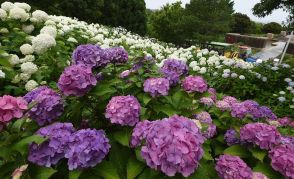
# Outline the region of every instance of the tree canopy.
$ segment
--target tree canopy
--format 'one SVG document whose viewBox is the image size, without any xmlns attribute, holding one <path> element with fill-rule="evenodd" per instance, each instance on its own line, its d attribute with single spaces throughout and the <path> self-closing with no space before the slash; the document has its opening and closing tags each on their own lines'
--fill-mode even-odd
<svg viewBox="0 0 294 179">
<path fill-rule="evenodd" d="M 245 14 L 240 13 L 237 13 L 233 14 L 233 15 L 232 32 L 237 33 L 242 33 L 242 34 L 251 32 L 252 27 L 253 25 L 251 21 L 250 17 L 249 17 Z"/>
</svg>

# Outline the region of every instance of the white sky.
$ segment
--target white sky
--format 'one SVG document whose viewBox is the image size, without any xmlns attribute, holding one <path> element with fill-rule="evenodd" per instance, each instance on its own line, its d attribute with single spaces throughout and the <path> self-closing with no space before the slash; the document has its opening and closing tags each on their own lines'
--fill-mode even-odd
<svg viewBox="0 0 294 179">
<path fill-rule="evenodd" d="M 267 23 L 268 22 L 277 22 L 281 23 L 282 21 L 286 21 L 287 16 L 288 14 L 281 9 L 277 10 L 274 11 L 273 14 L 270 15 L 265 17 L 266 18 L 259 18 L 253 15 L 251 10 L 255 4 L 259 2 L 259 0 L 234 0 L 235 4 L 234 6 L 235 12 L 240 12 L 244 14 L 246 14 L 253 20 L 259 22 Z M 179 0 L 145 0 L 147 8 L 152 9 L 158 9 L 167 3 L 172 3 L 177 1 Z M 189 3 L 191 1 L 189 0 L 181 0 L 183 4 Z"/>
</svg>

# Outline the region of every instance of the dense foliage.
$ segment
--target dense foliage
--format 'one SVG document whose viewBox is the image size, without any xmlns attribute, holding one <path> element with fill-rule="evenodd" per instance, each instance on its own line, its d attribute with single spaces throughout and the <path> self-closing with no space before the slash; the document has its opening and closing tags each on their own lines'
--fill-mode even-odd
<svg viewBox="0 0 294 179">
<path fill-rule="evenodd" d="M 262 29 L 264 33 L 269 33 L 280 34 L 280 32 L 281 32 L 283 28 L 282 27 L 279 23 L 274 22 L 270 22 L 272 23 L 265 24 Z"/>
<path fill-rule="evenodd" d="M 184 49 L 135 35 L 121 28 L 110 28 L 97 24 L 90 24 L 63 16 L 48 16 L 43 10 L 31 11 L 29 4 L 4 2 L 0 9 L 0 85 L 0 178 L 80 178 L 100 178 L 113 179 L 138 178 L 142 179 L 155 178 L 234 178 L 294 178 L 294 137 L 293 128 L 294 76 L 292 67 L 286 64 L 274 64 L 260 59 L 255 63 L 247 63 L 240 59 L 230 59 L 206 49 L 199 50 L 194 46 Z"/>
<path fill-rule="evenodd" d="M 236 33 L 240 33 L 244 34 L 245 33 L 249 33 L 251 32 L 252 24 L 252 23 L 249 17 L 245 14 L 240 13 L 237 13 L 233 14 L 233 15 L 232 32 Z"/>
</svg>

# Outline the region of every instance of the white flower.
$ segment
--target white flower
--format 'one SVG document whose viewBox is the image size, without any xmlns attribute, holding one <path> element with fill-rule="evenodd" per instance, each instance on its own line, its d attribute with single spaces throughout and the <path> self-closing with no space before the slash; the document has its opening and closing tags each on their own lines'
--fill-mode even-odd
<svg viewBox="0 0 294 179">
<path fill-rule="evenodd" d="M 22 29 L 25 33 L 30 34 L 34 31 L 34 25 L 24 25 L 23 24 Z"/>
<path fill-rule="evenodd" d="M 288 91 L 292 91 L 293 89 L 293 87 L 289 86 L 286 88 Z"/>
<path fill-rule="evenodd" d="M 26 82 L 27 81 L 31 78 L 31 75 L 26 73 L 22 73 L 19 75 L 20 79 L 21 80 Z"/>
<path fill-rule="evenodd" d="M 4 21 L 7 17 L 7 14 L 5 10 L 1 9 L 0 10 L 0 19 Z"/>
<path fill-rule="evenodd" d="M 262 77 L 262 81 L 265 82 L 267 81 L 267 77 Z"/>
<path fill-rule="evenodd" d="M 200 130 L 202 129 L 202 125 L 200 121 L 198 120 L 194 120 L 196 119 L 192 120 Z"/>
<path fill-rule="evenodd" d="M 8 11 L 16 6 L 12 3 L 10 2 L 5 2 L 1 4 L 1 8 L 6 11 Z"/>
<path fill-rule="evenodd" d="M 25 88 L 27 91 L 31 91 L 37 88 L 38 87 L 38 83 L 36 81 L 32 80 L 31 80 L 27 82 L 25 86 Z"/>
<path fill-rule="evenodd" d="M 276 66 L 271 68 L 273 71 L 277 71 L 279 68 Z"/>
<path fill-rule="evenodd" d="M 227 78 L 231 75 L 227 73 L 223 73 L 225 74 L 222 74 L 223 79 L 224 78 Z"/>
<path fill-rule="evenodd" d="M 283 91 L 280 91 L 279 93 L 280 95 L 284 95 L 287 94 Z"/>
<path fill-rule="evenodd" d="M 28 13 L 31 9 L 31 6 L 26 3 L 20 3 L 16 2 L 15 4 L 14 2 L 14 5 L 27 11 Z"/>
<path fill-rule="evenodd" d="M 233 78 L 237 78 L 238 76 L 238 74 L 234 73 L 232 73 L 231 76 Z"/>
<path fill-rule="evenodd" d="M 194 68 L 193 66 L 193 71 L 200 71 L 201 68 L 199 66 L 195 66 Z"/>
<path fill-rule="evenodd" d="M 20 75 L 16 75 L 11 82 L 15 84 L 20 82 L 21 78 L 20 80 Z"/>
<path fill-rule="evenodd" d="M 39 10 L 37 10 L 33 12 L 32 15 L 31 21 L 34 22 L 43 22 L 47 21 L 49 17 L 47 13 L 43 11 Z"/>
<path fill-rule="evenodd" d="M 294 105 L 290 105 L 289 107 L 290 109 L 294 109 Z"/>
<path fill-rule="evenodd" d="M 56 27 L 52 26 L 47 26 L 43 27 L 40 31 L 41 34 L 48 34 L 55 38 L 57 34 L 57 30 Z"/>
<path fill-rule="evenodd" d="M 76 38 L 71 37 L 70 36 L 67 40 L 68 42 L 77 43 L 79 42 L 75 39 Z"/>
<path fill-rule="evenodd" d="M 45 52 L 50 48 L 55 46 L 56 44 L 56 43 L 55 39 L 51 36 L 47 34 L 39 34 L 38 36 L 34 37 L 32 41 L 32 45 L 34 49 L 34 50 L 37 54 L 41 54 Z"/>
<path fill-rule="evenodd" d="M 244 75 L 240 75 L 239 78 L 241 80 L 245 80 L 245 76 Z"/>
<path fill-rule="evenodd" d="M 278 121 L 270 120 L 269 123 L 270 125 L 278 127 L 280 126 L 280 123 Z"/>
<path fill-rule="evenodd" d="M 23 44 L 20 48 L 21 53 L 24 55 L 29 55 L 33 53 L 34 51 L 33 47 L 29 44 Z"/>
<path fill-rule="evenodd" d="M 23 22 L 29 19 L 29 15 L 24 9 L 17 7 L 13 7 L 15 8 L 10 9 L 9 14 L 9 16 L 11 19 L 20 20 Z"/>
<path fill-rule="evenodd" d="M 5 78 L 5 74 L 0 68 L 0 78 Z"/>
<path fill-rule="evenodd" d="M 213 76 L 217 76 L 218 74 L 219 73 L 215 72 L 214 71 Z"/>
<path fill-rule="evenodd" d="M 36 73 L 38 70 L 37 64 L 36 66 L 34 63 L 30 62 L 26 62 L 27 63 L 23 63 L 21 66 L 21 70 L 23 73 L 32 74 Z"/>
<path fill-rule="evenodd" d="M 196 65 L 197 67 L 197 61 L 192 61 L 189 65 L 189 67 L 194 68 Z"/>
<path fill-rule="evenodd" d="M 230 73 L 231 72 L 230 69 L 226 69 L 222 72 L 225 73 Z"/>
<path fill-rule="evenodd" d="M 275 58 L 273 61 L 276 63 L 278 63 L 280 60 L 281 59 Z"/>
<path fill-rule="evenodd" d="M 31 62 L 33 62 L 35 60 L 35 56 L 33 55 L 26 55 L 25 58 L 20 59 L 20 63 Z"/>
<path fill-rule="evenodd" d="M 286 98 L 284 97 L 280 97 L 277 99 L 281 102 L 287 101 L 286 100 Z"/>
<path fill-rule="evenodd" d="M 262 59 L 258 59 L 257 58 L 256 63 L 260 64 L 264 61 Z"/>
<path fill-rule="evenodd" d="M 18 56 L 14 54 L 12 55 L 11 56 L 9 60 L 10 64 L 12 65 L 16 65 L 20 63 L 20 60 Z"/>
<path fill-rule="evenodd" d="M 294 87 L 294 82 L 289 82 L 288 85 L 292 87 Z"/>
<path fill-rule="evenodd" d="M 289 83 L 290 82 L 293 80 L 289 78 L 285 78 L 284 81 Z"/>
<path fill-rule="evenodd" d="M 199 72 L 201 74 L 205 74 L 207 71 L 206 67 L 202 67 Z"/>
<path fill-rule="evenodd" d="M 49 21 L 48 19 L 45 23 L 46 26 L 55 26 L 56 24 L 54 21 L 49 19 Z"/>
<path fill-rule="evenodd" d="M 198 52 L 196 56 L 199 58 L 200 57 L 202 57 L 202 53 L 200 52 Z"/>
</svg>

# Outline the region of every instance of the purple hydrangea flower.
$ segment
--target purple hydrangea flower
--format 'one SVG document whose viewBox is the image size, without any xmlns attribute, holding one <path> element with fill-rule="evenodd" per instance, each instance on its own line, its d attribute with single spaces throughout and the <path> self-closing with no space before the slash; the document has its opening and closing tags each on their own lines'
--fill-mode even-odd
<svg viewBox="0 0 294 179">
<path fill-rule="evenodd" d="M 120 73 L 119 77 L 121 78 L 125 78 L 129 76 L 131 73 L 131 71 L 130 70 L 126 70 L 124 71 L 121 73 Z"/>
<path fill-rule="evenodd" d="M 225 142 L 226 140 L 227 145 L 231 146 L 232 145 L 238 144 L 240 143 L 240 139 L 238 137 L 237 131 L 233 129 L 228 129 L 230 130 L 227 130 L 224 136 Z"/>
<path fill-rule="evenodd" d="M 204 139 L 200 133 L 199 129 L 193 122 L 193 121 L 187 118 L 175 115 L 175 116 L 161 120 L 149 122 L 144 122 L 138 123 L 134 130 L 133 136 L 131 142 L 133 146 L 137 146 L 140 144 L 139 140 L 146 139 L 141 150 L 141 154 L 142 158 L 146 161 L 147 165 L 153 169 L 160 170 L 164 173 L 169 176 L 174 176 L 178 172 L 186 177 L 190 175 L 198 168 L 199 162 L 203 155 L 203 150 L 200 146 L 204 143 Z M 144 128 L 145 132 L 138 132 Z"/>
<path fill-rule="evenodd" d="M 44 166 L 49 167 L 53 165 L 57 164 L 60 159 L 64 158 L 65 152 L 66 151 L 68 146 L 69 138 L 75 130 L 72 124 L 70 123 L 56 123 L 49 126 L 44 127 L 39 129 L 36 133 L 37 134 L 43 137 L 48 137 L 48 140 L 39 145 L 35 143 L 31 144 L 30 147 L 28 159 L 31 162 L 36 164 L 40 166 Z"/>
<path fill-rule="evenodd" d="M 212 101 L 216 101 L 217 99 L 217 94 L 215 89 L 213 88 L 208 88 L 208 90 L 207 90 L 210 95 L 210 98 L 214 100 Z"/>
<path fill-rule="evenodd" d="M 213 106 L 214 104 L 214 102 L 212 98 L 208 97 L 204 97 L 200 98 L 200 103 L 201 103 L 209 107 Z"/>
<path fill-rule="evenodd" d="M 188 66 L 182 61 L 174 59 L 168 59 L 166 60 L 165 60 L 163 65 L 160 70 L 162 74 L 163 73 L 165 77 L 166 78 L 167 78 L 172 86 L 177 84 L 179 82 L 180 78 L 182 75 L 186 75 L 188 71 Z"/>
<path fill-rule="evenodd" d="M 203 92 L 207 91 L 207 82 L 200 76 L 189 76 L 185 78 L 182 83 L 182 87 L 186 92 L 191 93 L 196 92 L 205 93 Z"/>
<path fill-rule="evenodd" d="M 259 111 L 260 109 L 260 113 L 261 113 L 263 118 L 270 120 L 276 120 L 277 118 L 277 116 L 273 113 L 271 109 L 265 106 L 260 106 Z"/>
<path fill-rule="evenodd" d="M 203 137 L 206 137 L 204 138 L 209 139 L 215 136 L 217 132 L 216 127 L 216 125 L 212 124 L 208 124 L 207 129 L 206 130 L 202 132 Z"/>
<path fill-rule="evenodd" d="M 106 109 L 105 117 L 109 119 L 110 119 L 111 123 L 115 124 L 119 124 L 125 126 L 134 126 L 139 120 L 141 107 L 140 104 L 137 99 L 133 96 L 127 95 L 129 96 L 120 96 L 112 97 L 107 106 Z"/>
<path fill-rule="evenodd" d="M 128 54 L 126 50 L 124 48 L 120 47 L 113 47 L 115 48 L 111 48 L 107 50 L 107 52 L 110 56 L 111 60 L 111 63 L 118 64 L 126 63 L 128 60 Z"/>
<path fill-rule="evenodd" d="M 103 160 L 108 153 L 110 148 L 110 146 L 108 138 L 106 138 L 105 133 L 103 130 L 87 129 L 83 129 L 74 133 L 69 139 L 69 144 L 68 142 L 69 148 L 65 153 L 65 157 L 68 158 L 68 164 L 69 170 L 80 169 L 91 167 L 95 166 Z"/>
<path fill-rule="evenodd" d="M 150 93 L 152 97 L 164 96 L 168 95 L 168 92 L 170 88 L 169 81 L 167 79 L 163 78 L 148 78 L 144 83 L 144 91 Z"/>
<path fill-rule="evenodd" d="M 269 152 L 269 156 L 271 159 L 271 165 L 274 170 L 278 171 L 284 175 L 286 177 L 290 178 L 294 178 L 294 148 L 290 146 L 286 145 L 281 145 L 274 148 Z"/>
<path fill-rule="evenodd" d="M 272 126 L 262 123 L 249 123 L 251 124 L 247 124 L 240 129 L 240 138 L 242 142 L 245 142 L 252 143 L 259 146 L 262 149 L 270 149 L 279 143 L 281 135 L 280 134 L 276 128 L 277 127 Z"/>
<path fill-rule="evenodd" d="M 209 113 L 204 111 L 202 112 L 198 113 L 200 114 L 195 115 L 195 118 L 201 122 L 204 123 L 211 124 L 212 123 L 212 119 Z"/>
<path fill-rule="evenodd" d="M 97 66 L 98 59 L 100 59 L 99 53 L 101 50 L 101 48 L 97 45 L 88 44 L 84 45 L 81 45 L 77 47 L 74 51 L 72 55 L 72 59 L 75 65 L 76 64 L 82 64 L 88 67 L 92 68 Z"/>
<path fill-rule="evenodd" d="M 233 103 L 231 107 L 231 113 L 232 117 L 233 117 L 237 118 L 242 119 L 246 117 L 247 113 L 248 112 L 246 107 L 245 107 L 244 103 Z"/>
<path fill-rule="evenodd" d="M 251 179 L 267 179 L 269 178 L 262 173 L 258 172 L 253 172 L 253 178 Z"/>
<path fill-rule="evenodd" d="M 263 117 L 263 115 L 260 110 L 260 107 L 258 103 L 252 100 L 247 100 L 243 102 L 243 104 L 247 110 L 247 114 L 253 118 L 254 119 L 258 119 Z"/>
<path fill-rule="evenodd" d="M 280 140 L 281 144 L 282 144 L 294 147 L 294 137 L 290 136 L 282 136 Z"/>
<path fill-rule="evenodd" d="M 285 117 L 278 119 L 278 122 L 283 126 L 288 126 L 292 123 L 292 119 L 288 117 Z"/>
<path fill-rule="evenodd" d="M 229 96 L 225 96 L 224 98 L 223 96 L 223 101 L 224 101 L 228 103 L 229 103 L 230 107 L 231 106 L 236 103 L 238 103 L 238 101 L 235 97 Z"/>
<path fill-rule="evenodd" d="M 223 100 L 218 101 L 216 103 L 216 107 L 220 109 L 222 111 L 231 111 L 231 105 L 227 102 Z"/>
<path fill-rule="evenodd" d="M 91 68 L 89 68 L 84 65 L 73 65 L 66 68 L 65 69 L 63 73 L 62 73 L 58 82 L 58 88 L 67 96 L 73 95 L 74 96 L 78 96 L 80 97 L 85 95 L 91 88 L 97 84 L 97 81 L 95 77 L 92 72 Z"/>
<path fill-rule="evenodd" d="M 221 155 L 218 160 L 215 168 L 218 174 L 221 179 L 252 179 L 252 174 L 253 176 L 252 170 L 248 166 L 243 160 L 236 156 L 226 155 Z"/>
<path fill-rule="evenodd" d="M 28 101 L 32 102 L 36 102 L 36 104 L 32 107 L 28 113 L 30 117 L 31 118 L 38 123 L 38 125 L 42 126 L 46 124 L 52 123 L 53 120 L 61 116 L 64 110 L 64 106 L 62 98 L 60 95 L 48 87 L 42 86 L 33 91 L 26 94 L 24 98 Z"/>
</svg>

